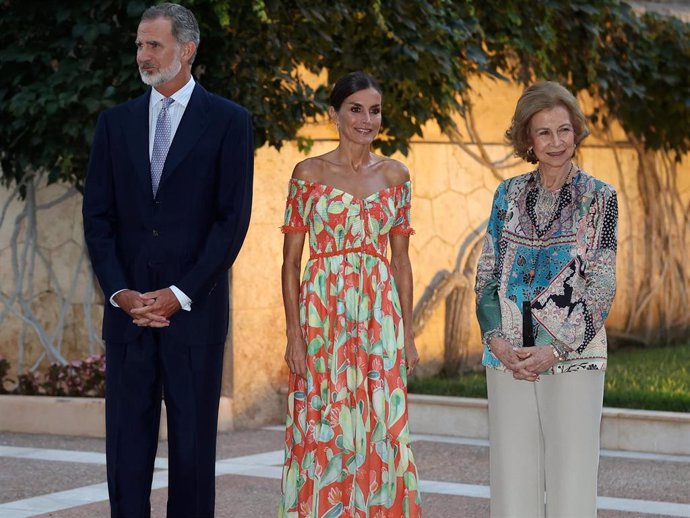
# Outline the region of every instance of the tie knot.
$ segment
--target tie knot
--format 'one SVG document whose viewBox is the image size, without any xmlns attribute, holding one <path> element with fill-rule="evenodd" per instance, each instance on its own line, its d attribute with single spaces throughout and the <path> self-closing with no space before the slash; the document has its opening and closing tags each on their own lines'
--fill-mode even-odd
<svg viewBox="0 0 690 518">
<path fill-rule="evenodd" d="M 174 99 L 170 97 L 166 97 L 162 99 L 163 106 L 162 109 L 164 110 L 168 108 L 174 101 Z"/>
</svg>

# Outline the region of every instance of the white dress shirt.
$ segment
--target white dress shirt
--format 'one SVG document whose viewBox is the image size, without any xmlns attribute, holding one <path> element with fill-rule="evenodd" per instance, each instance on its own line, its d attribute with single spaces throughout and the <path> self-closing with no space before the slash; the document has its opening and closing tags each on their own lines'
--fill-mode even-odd
<svg viewBox="0 0 690 518">
<path fill-rule="evenodd" d="M 195 82 L 192 76 L 190 80 L 180 89 L 171 95 L 174 101 L 168 108 L 171 126 L 171 133 L 170 137 L 172 141 L 181 121 L 194 89 Z M 152 155 L 157 118 L 162 108 L 162 101 L 165 97 L 153 87 L 150 94 L 149 110 L 149 159 Z M 174 285 L 170 285 L 170 289 L 178 300 L 183 310 L 190 311 L 192 302 L 187 295 Z M 126 288 L 117 291 L 110 297 L 110 301 L 113 306 L 119 307 L 113 298 L 119 293 L 126 290 Z"/>
</svg>

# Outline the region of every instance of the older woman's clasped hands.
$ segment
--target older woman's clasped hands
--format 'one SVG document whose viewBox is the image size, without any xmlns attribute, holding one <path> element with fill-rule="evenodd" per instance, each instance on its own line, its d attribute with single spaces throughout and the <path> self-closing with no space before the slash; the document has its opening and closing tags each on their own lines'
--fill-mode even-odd
<svg viewBox="0 0 690 518">
<path fill-rule="evenodd" d="M 514 379 L 518 380 L 535 381 L 539 381 L 539 374 L 553 367 L 560 359 L 553 354 L 551 349 L 543 347 L 535 348 L 527 348 L 515 346 L 505 339 L 500 337 L 496 337 L 492 340 L 491 347 L 491 352 L 498 360 L 512 372 Z"/>
</svg>

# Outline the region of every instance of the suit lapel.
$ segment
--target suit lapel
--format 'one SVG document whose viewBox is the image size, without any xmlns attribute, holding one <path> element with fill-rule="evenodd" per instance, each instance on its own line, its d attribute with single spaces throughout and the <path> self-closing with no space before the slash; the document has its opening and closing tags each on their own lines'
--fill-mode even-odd
<svg viewBox="0 0 690 518">
<path fill-rule="evenodd" d="M 208 112 L 209 108 L 209 104 L 208 93 L 197 83 L 195 86 L 178 128 L 172 141 L 167 155 L 162 174 L 159 189 L 163 188 L 170 176 L 174 175 L 180 163 L 189 153 L 205 130 L 209 122 Z"/>
<path fill-rule="evenodd" d="M 131 112 L 131 122 L 127 122 L 127 128 L 125 132 L 127 144 L 136 174 L 143 186 L 151 192 L 150 160 L 149 153 L 149 103 L 151 90 L 150 87 L 145 94 L 131 102 L 129 108 Z"/>
</svg>

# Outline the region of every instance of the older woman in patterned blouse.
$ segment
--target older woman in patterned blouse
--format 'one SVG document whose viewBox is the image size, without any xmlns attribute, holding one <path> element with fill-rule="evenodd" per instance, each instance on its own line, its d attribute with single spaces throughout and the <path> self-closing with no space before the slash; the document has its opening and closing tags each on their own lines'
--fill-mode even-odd
<svg viewBox="0 0 690 518">
<path fill-rule="evenodd" d="M 507 137 L 519 157 L 538 166 L 531 172 L 503 181 L 496 190 L 476 279 L 477 313 L 485 345 L 483 363 L 486 367 L 489 402 L 491 517 L 595 517 L 600 424 L 607 351 L 604 323 L 615 293 L 615 266 L 617 239 L 617 200 L 614 188 L 582 171 L 573 161 L 576 147 L 589 134 L 583 115 L 573 95 L 557 82 L 540 82 L 528 88 L 519 99 Z"/>
</svg>

